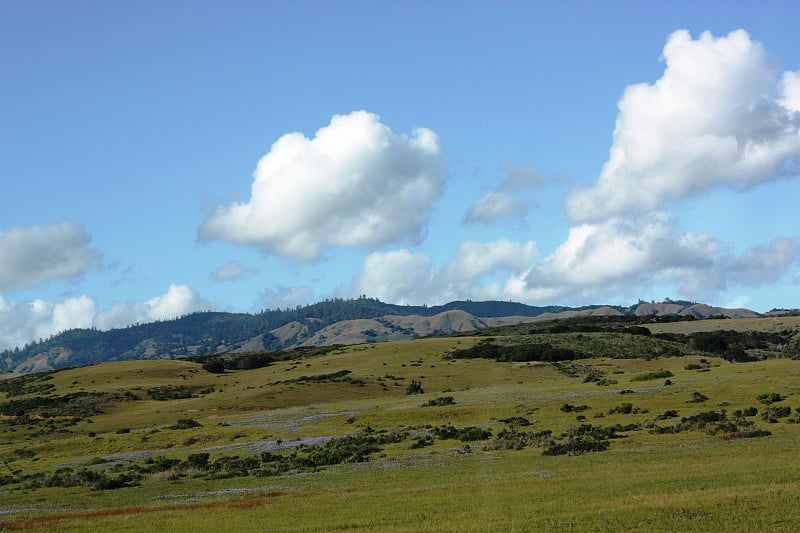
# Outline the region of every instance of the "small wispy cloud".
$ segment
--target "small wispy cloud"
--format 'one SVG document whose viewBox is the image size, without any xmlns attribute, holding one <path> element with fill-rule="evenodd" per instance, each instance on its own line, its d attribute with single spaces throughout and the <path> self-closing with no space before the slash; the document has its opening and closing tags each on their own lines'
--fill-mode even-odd
<svg viewBox="0 0 800 533">
<path fill-rule="evenodd" d="M 232 260 L 218 268 L 210 274 L 211 280 L 219 282 L 232 281 L 243 278 L 255 272 L 254 269 L 243 266 L 239 261 Z"/>
<path fill-rule="evenodd" d="M 463 223 L 488 225 L 502 220 L 520 220 L 524 218 L 532 204 L 532 200 L 526 197 L 525 191 L 535 189 L 547 185 L 549 181 L 532 168 L 504 160 L 500 165 L 501 172 L 505 175 L 505 179 L 491 191 L 483 195 L 469 207 L 463 218 Z"/>
</svg>

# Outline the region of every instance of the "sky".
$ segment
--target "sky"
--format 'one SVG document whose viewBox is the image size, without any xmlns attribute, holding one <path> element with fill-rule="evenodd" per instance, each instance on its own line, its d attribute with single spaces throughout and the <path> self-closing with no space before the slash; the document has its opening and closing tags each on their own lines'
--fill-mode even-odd
<svg viewBox="0 0 800 533">
<path fill-rule="evenodd" d="M 670 298 L 759 311 L 800 306 L 800 3 L 793 0 L 760 2 L 518 1 L 165 2 L 0 0 L 0 349 L 20 346 L 75 327 L 109 329 L 207 310 L 254 312 L 364 295 L 392 303 L 436 305 L 455 300 L 509 300 L 535 305 L 623 304 Z"/>
</svg>

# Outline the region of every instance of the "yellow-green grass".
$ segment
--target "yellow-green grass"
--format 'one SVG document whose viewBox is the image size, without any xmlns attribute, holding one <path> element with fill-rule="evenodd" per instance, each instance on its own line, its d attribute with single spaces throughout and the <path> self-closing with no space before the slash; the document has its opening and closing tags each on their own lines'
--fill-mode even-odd
<svg viewBox="0 0 800 533">
<path fill-rule="evenodd" d="M 774 316 L 770 317 L 738 318 L 734 319 L 712 319 L 689 321 L 670 322 L 654 324 L 647 324 L 646 327 L 653 333 L 680 333 L 685 334 L 721 330 L 750 331 L 780 331 L 785 330 L 796 331 L 800 330 L 800 316 Z"/>
<path fill-rule="evenodd" d="M 757 420 L 758 426 L 773 433 L 767 437 L 726 441 L 699 431 L 656 435 L 642 429 L 615 440 L 607 451 L 572 457 L 544 457 L 540 449 L 492 450 L 489 442 L 436 441 L 433 446 L 411 450 L 410 441 L 386 445 L 369 463 L 333 466 L 317 472 L 261 478 L 248 477 L 214 480 L 187 477 L 171 480 L 163 473 L 147 477 L 141 486 L 103 491 L 86 488 L 0 489 L 0 524 L 43 530 L 296 531 L 373 530 L 385 531 L 674 530 L 796 530 L 800 525 L 800 465 L 800 424 Z M 438 338 L 342 348 L 322 356 L 283 362 L 260 369 L 216 375 L 186 361 L 144 361 L 109 364 L 54 373 L 57 395 L 76 391 L 133 392 L 140 396 L 152 386 L 179 385 L 215 390 L 195 398 L 165 401 L 144 400 L 109 403 L 104 411 L 70 428 L 70 433 L 35 435 L 35 428 L 0 432 L 0 475 L 14 470 L 47 472 L 63 464 L 87 464 L 92 458 L 139 451 L 181 459 L 206 448 L 213 456 L 248 453 L 248 443 L 358 433 L 368 426 L 377 429 L 418 429 L 430 425 L 478 425 L 499 433 L 503 417 L 524 416 L 533 424 L 529 429 L 563 431 L 582 422 L 603 425 L 650 422 L 670 408 L 687 417 L 708 410 L 736 410 L 758 405 L 758 394 L 779 392 L 793 408 L 800 407 L 800 362 L 784 359 L 738 364 L 703 355 L 652 359 L 592 359 L 578 362 L 603 372 L 618 383 L 604 386 L 562 373 L 549 364 L 444 359 L 450 350 L 472 346 L 476 338 Z M 290 381 L 343 370 L 364 381 L 364 386 L 342 382 Z M 663 379 L 636 381 L 635 377 L 658 369 L 673 372 L 668 386 Z M 203 425 L 186 431 L 167 428 L 184 417 Z M 608 412 L 626 401 L 642 410 L 631 415 Z M 423 405 L 440 396 L 453 396 L 455 405 L 434 407 Z M 426 394 L 405 395 L 411 379 L 421 380 Z M 590 407 L 579 413 L 563 412 L 564 403 Z M 704 403 L 689 403 L 693 391 L 709 397 Z M 31 459 L 15 452 L 22 448 L 35 452 Z M 686 369 L 687 365 L 704 366 L 703 372 Z"/>
</svg>

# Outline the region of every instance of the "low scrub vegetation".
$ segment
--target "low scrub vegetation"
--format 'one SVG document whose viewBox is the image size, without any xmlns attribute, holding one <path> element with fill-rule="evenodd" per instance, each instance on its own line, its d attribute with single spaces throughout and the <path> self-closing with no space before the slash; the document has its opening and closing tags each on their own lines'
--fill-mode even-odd
<svg viewBox="0 0 800 533">
<path fill-rule="evenodd" d="M 674 373 L 669 370 L 660 370 L 637 375 L 631 378 L 631 381 L 646 381 L 674 377 Z"/>
</svg>

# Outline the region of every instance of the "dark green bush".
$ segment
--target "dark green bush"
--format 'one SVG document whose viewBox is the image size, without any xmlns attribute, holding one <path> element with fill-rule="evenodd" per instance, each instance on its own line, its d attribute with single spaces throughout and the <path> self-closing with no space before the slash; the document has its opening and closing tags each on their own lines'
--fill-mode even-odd
<svg viewBox="0 0 800 533">
<path fill-rule="evenodd" d="M 575 413 L 584 411 L 589 409 L 589 406 L 585 405 L 576 406 L 566 403 L 561 406 L 560 411 L 568 413 Z"/>
<path fill-rule="evenodd" d="M 459 433 L 458 439 L 463 442 L 467 442 L 485 440 L 492 436 L 492 432 L 486 429 L 478 427 L 471 426 L 463 428 Z"/>
<path fill-rule="evenodd" d="M 204 469 L 208 466 L 210 457 L 209 453 L 197 453 L 193 454 L 190 454 L 187 459 L 187 463 L 190 467 L 200 469 Z"/>
<path fill-rule="evenodd" d="M 700 403 L 704 402 L 708 400 L 708 397 L 701 393 L 696 391 L 692 393 L 690 399 L 686 401 L 688 402 L 686 403 Z"/>
<path fill-rule="evenodd" d="M 578 455 L 590 452 L 594 452 L 603 451 L 609 448 L 610 444 L 609 440 L 597 439 L 585 436 L 576 436 L 557 443 L 552 444 L 545 449 L 542 454 L 547 456 L 566 455 Z"/>
<path fill-rule="evenodd" d="M 424 405 L 429 406 L 443 406 L 454 405 L 456 400 L 451 396 L 444 397 L 440 397 L 430 400 Z"/>
<path fill-rule="evenodd" d="M 778 422 L 778 419 L 788 417 L 791 413 L 791 408 L 788 406 L 769 406 L 761 413 L 761 417 L 765 420 L 771 423 L 775 423 Z"/>
<path fill-rule="evenodd" d="M 193 394 L 194 389 L 187 386 L 159 386 L 146 389 L 146 393 L 151 399 L 159 401 L 166 401 L 170 400 L 191 398 Z"/>
<path fill-rule="evenodd" d="M 417 394 L 423 394 L 424 392 L 421 382 L 413 379 L 406 389 L 406 395 Z"/>
<path fill-rule="evenodd" d="M 168 427 L 168 429 L 179 430 L 191 429 L 194 428 L 203 427 L 201 424 L 193 419 L 179 419 L 176 424 Z"/>
<path fill-rule="evenodd" d="M 637 375 L 632 378 L 631 377 L 631 381 L 645 381 L 673 377 L 674 375 L 671 371 L 667 370 L 659 370 Z"/>
<path fill-rule="evenodd" d="M 506 424 L 513 428 L 530 426 L 531 424 L 528 419 L 523 417 L 516 416 L 514 417 L 505 418 L 498 421 Z"/>
<path fill-rule="evenodd" d="M 757 399 L 760 403 L 768 405 L 782 401 L 786 399 L 778 393 L 771 392 L 769 393 L 765 393 L 758 396 Z"/>
</svg>

